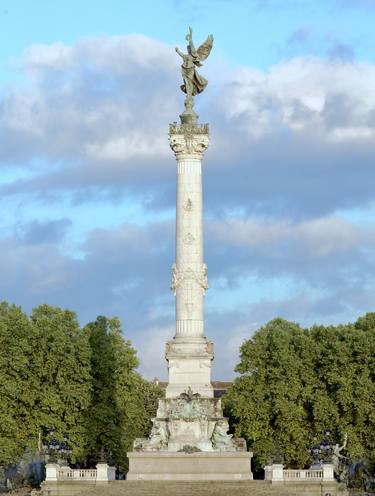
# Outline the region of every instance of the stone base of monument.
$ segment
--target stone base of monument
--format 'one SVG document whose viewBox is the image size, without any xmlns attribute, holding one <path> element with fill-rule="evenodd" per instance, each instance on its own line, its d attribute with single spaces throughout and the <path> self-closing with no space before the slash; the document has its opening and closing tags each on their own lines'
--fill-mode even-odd
<svg viewBox="0 0 375 496">
<path fill-rule="evenodd" d="M 201 481 L 210 480 L 235 481 L 248 480 L 252 479 L 251 464 L 252 453 L 246 452 L 246 443 L 244 439 L 235 439 L 232 434 L 228 433 L 229 426 L 228 421 L 223 415 L 220 398 L 202 397 L 200 393 L 194 393 L 190 387 L 184 392 L 177 397 L 160 399 L 156 417 L 152 419 L 153 425 L 149 438 L 136 438 L 133 445 L 134 450 L 127 454 L 129 461 L 128 480 Z"/>
<path fill-rule="evenodd" d="M 157 452 L 131 452 L 127 454 L 129 461 L 129 471 L 127 477 L 128 480 L 132 480 L 199 481 L 214 480 L 231 481 L 252 480 L 251 463 L 252 453 L 248 452 L 205 452 L 185 453 L 167 452 L 159 451 Z"/>
</svg>

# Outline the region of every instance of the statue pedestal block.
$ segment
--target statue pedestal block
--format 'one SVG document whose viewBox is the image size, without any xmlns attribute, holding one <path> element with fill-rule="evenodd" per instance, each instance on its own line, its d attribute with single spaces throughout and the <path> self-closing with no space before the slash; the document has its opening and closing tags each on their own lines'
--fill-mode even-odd
<svg viewBox="0 0 375 496">
<path fill-rule="evenodd" d="M 221 480 L 233 481 L 248 480 L 252 480 L 251 463 L 252 453 L 248 452 L 198 452 L 189 454 L 163 451 L 155 452 L 131 452 L 127 454 L 129 461 L 129 471 L 127 477 L 128 480 Z"/>
<path fill-rule="evenodd" d="M 214 395 L 211 383 L 211 363 L 213 359 L 213 343 L 204 338 L 176 338 L 167 342 L 166 349 L 166 358 L 168 362 L 169 374 L 169 380 L 166 392 L 166 398 L 176 398 L 190 387 L 195 392 L 206 398 L 213 398 Z"/>
</svg>

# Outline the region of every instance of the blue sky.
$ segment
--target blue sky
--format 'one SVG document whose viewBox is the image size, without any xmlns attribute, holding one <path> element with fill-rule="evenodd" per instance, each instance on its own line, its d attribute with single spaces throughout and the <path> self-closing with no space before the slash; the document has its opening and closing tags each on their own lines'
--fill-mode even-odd
<svg viewBox="0 0 375 496">
<path fill-rule="evenodd" d="M 198 38 L 204 37 L 209 30 L 216 34 L 215 49 L 218 56 L 225 57 L 230 64 L 249 64 L 264 69 L 286 57 L 302 54 L 326 56 L 340 45 L 352 49 L 357 58 L 373 61 L 375 56 L 374 45 L 373 15 L 374 2 L 370 0 L 210 0 L 203 1 L 179 0 L 147 0 L 132 2 L 126 0 L 92 1 L 57 0 L 11 1 L 1 0 L 0 5 L 0 54 L 3 69 L 2 79 L 11 79 L 15 77 L 10 58 L 19 56 L 29 46 L 36 43 L 53 43 L 57 41 L 70 44 L 83 37 L 140 33 L 172 45 L 183 41 L 182 35 L 188 24 L 193 24 Z"/>
<path fill-rule="evenodd" d="M 202 121 L 209 121 L 212 140 L 204 161 L 204 182 L 206 233 L 206 259 L 209 269 L 210 289 L 207 294 L 207 335 L 216 342 L 215 378 L 231 378 L 241 341 L 273 317 L 280 316 L 305 324 L 350 322 L 375 307 L 375 200 L 374 195 L 375 119 L 375 1 L 367 0 L 141 1 L 1 1 L 0 6 L 0 273 L 0 298 L 19 303 L 26 311 L 43 302 L 74 309 L 83 324 L 100 314 L 120 316 L 126 334 L 140 351 L 141 371 L 149 377 L 165 375 L 163 344 L 173 334 L 174 302 L 169 287 L 174 251 L 175 162 L 167 141 L 168 122 L 176 120 L 183 107 L 179 63 L 173 47 L 184 48 L 187 27 L 192 24 L 196 45 L 212 32 L 215 38 L 214 50 L 201 71 L 210 81 L 206 91 L 195 100 Z"/>
</svg>

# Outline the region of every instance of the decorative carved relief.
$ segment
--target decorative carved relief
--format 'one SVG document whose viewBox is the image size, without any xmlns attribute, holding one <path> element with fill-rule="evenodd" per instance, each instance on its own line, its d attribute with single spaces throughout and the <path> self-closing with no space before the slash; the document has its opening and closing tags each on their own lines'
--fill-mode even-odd
<svg viewBox="0 0 375 496">
<path fill-rule="evenodd" d="M 183 209 L 188 212 L 193 210 L 193 203 L 191 199 L 189 197 L 183 206 Z"/>
<path fill-rule="evenodd" d="M 177 289 L 180 285 L 183 279 L 183 274 L 177 270 L 177 268 L 176 264 L 173 264 L 172 269 L 172 278 L 171 289 L 174 293 L 174 295 L 176 295 L 176 291 Z"/>
<path fill-rule="evenodd" d="M 191 318 L 193 312 L 194 304 L 191 302 L 186 302 L 185 305 L 187 313 L 188 318 Z"/>
<path fill-rule="evenodd" d="M 209 125 L 207 124 L 203 124 L 199 125 L 195 124 L 179 124 L 175 122 L 169 125 L 169 133 L 170 135 L 175 134 L 184 134 L 188 133 L 193 134 L 198 134 L 209 135 Z"/>
<path fill-rule="evenodd" d="M 173 403 L 170 413 L 170 418 L 173 420 L 184 420 L 188 422 L 195 420 L 207 420 L 213 414 L 212 407 L 212 403 L 201 399 L 200 393 L 194 393 L 189 386 L 187 391 L 180 394 L 180 395 Z"/>
<path fill-rule="evenodd" d="M 135 451 L 154 451 L 165 450 L 177 452 L 182 450 L 188 439 L 188 443 L 191 447 L 195 447 L 194 451 L 200 450 L 205 451 L 246 451 L 246 444 L 241 440 L 233 439 L 231 434 L 228 434 L 228 421 L 223 415 L 220 399 L 207 398 L 195 392 L 190 387 L 175 398 L 160 399 L 156 418 L 152 419 L 153 427 L 149 438 L 135 439 L 134 446 Z"/>
<path fill-rule="evenodd" d="M 189 125 L 185 124 L 180 126 L 176 124 L 170 125 L 170 131 L 169 138 L 170 146 L 176 155 L 181 154 L 202 154 L 208 147 L 209 143 L 208 130 L 208 126 L 203 126 Z"/>
<path fill-rule="evenodd" d="M 177 288 L 181 286 L 184 281 L 195 281 L 202 289 L 204 294 L 208 287 L 208 270 L 206 264 L 203 264 L 202 271 L 198 272 L 194 271 L 189 267 L 184 271 L 178 271 L 176 264 L 173 264 L 172 269 L 172 281 L 171 288 L 175 295 Z"/>
<path fill-rule="evenodd" d="M 184 237 L 183 239 L 183 243 L 187 245 L 191 245 L 192 244 L 195 242 L 195 238 L 191 233 L 187 233 Z"/>
</svg>

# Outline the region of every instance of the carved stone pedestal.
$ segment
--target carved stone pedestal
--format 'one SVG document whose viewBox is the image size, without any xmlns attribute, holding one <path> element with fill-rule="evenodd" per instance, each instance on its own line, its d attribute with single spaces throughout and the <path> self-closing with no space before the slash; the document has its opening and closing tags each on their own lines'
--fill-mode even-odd
<svg viewBox="0 0 375 496">
<path fill-rule="evenodd" d="M 199 393 L 201 396 L 213 398 L 213 389 L 211 383 L 211 363 L 213 359 L 213 343 L 208 341 L 205 337 L 189 338 L 176 338 L 166 343 L 166 358 L 168 362 L 169 376 L 169 380 L 166 392 L 166 398 L 176 398 L 190 387 L 195 392 Z"/>
<path fill-rule="evenodd" d="M 250 466 L 252 454 L 246 452 L 246 442 L 242 439 L 233 439 L 232 435 L 228 433 L 228 421 L 223 415 L 220 399 L 207 397 L 202 397 L 199 393 L 195 393 L 189 388 L 187 392 L 183 392 L 176 398 L 168 398 L 160 400 L 156 418 L 153 419 L 153 426 L 150 437 L 146 439 L 136 439 L 134 443 L 134 451 L 128 455 L 130 461 L 128 479 L 159 480 L 209 480 L 216 479 L 223 480 L 252 479 L 251 466 Z"/>
</svg>

